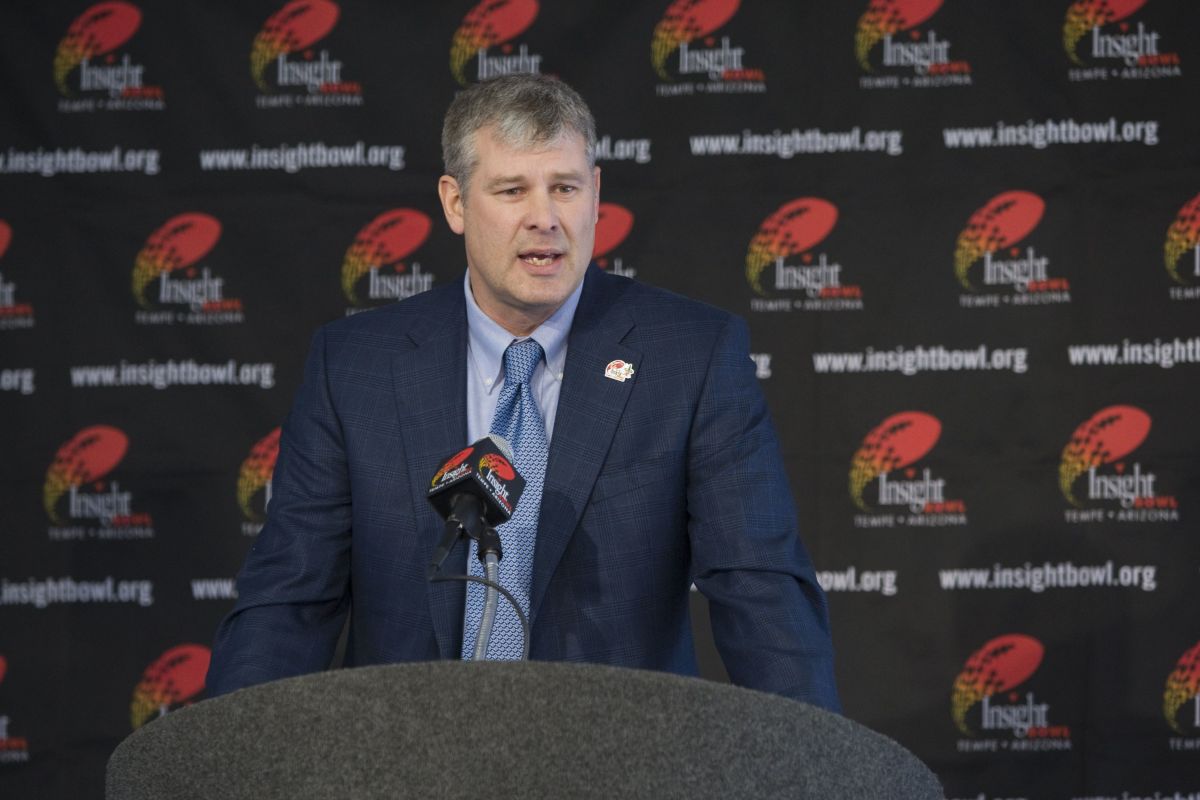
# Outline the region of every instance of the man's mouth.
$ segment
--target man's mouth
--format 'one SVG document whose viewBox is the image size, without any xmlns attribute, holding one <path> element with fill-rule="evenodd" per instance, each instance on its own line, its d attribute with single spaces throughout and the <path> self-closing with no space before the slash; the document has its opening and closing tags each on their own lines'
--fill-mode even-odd
<svg viewBox="0 0 1200 800">
<path fill-rule="evenodd" d="M 519 258 L 523 261 L 533 266 L 543 267 L 551 264 L 563 255 L 561 251 L 553 250 L 530 250 L 519 253 Z"/>
</svg>

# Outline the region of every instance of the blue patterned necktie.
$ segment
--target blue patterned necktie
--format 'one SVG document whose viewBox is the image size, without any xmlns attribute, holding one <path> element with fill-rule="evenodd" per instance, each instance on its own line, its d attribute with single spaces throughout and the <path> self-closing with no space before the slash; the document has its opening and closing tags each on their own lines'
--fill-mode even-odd
<svg viewBox="0 0 1200 800">
<path fill-rule="evenodd" d="M 543 357 L 542 347 L 533 339 L 510 344 L 504 355 L 504 381 L 490 431 L 505 438 L 513 448 L 513 464 L 527 483 L 511 519 L 497 528 L 502 543 L 503 557 L 499 564 L 499 583 L 515 597 L 524 612 L 528 614 L 532 570 L 540 504 L 548 454 L 548 446 L 544 422 L 534 400 L 531 379 L 536 367 Z M 519 660 L 522 654 L 523 634 L 518 616 L 506 599 L 501 596 L 497 611 L 487 654 L 488 660 Z M 485 586 L 472 582 L 467 584 L 462 658 L 468 660 L 472 657 L 484 607 Z M 472 540 L 468 560 L 469 574 L 484 577 L 484 569 L 477 557 L 477 544 Z"/>
</svg>

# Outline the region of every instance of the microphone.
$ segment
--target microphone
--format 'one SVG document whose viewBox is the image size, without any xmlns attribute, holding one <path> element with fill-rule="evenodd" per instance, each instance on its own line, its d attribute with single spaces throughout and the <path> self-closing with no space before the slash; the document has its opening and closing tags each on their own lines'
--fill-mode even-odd
<svg viewBox="0 0 1200 800">
<path fill-rule="evenodd" d="M 482 618 L 474 649 L 474 660 L 485 660 L 499 595 L 503 595 L 513 607 L 523 631 L 523 659 L 527 659 L 529 650 L 529 623 L 525 613 L 511 593 L 499 584 L 499 562 L 502 557 L 501 542 L 496 527 L 510 520 L 526 484 L 513 465 L 511 447 L 505 439 L 495 434 L 490 434 L 449 458 L 433 477 L 426 497 L 446 521 L 443 536 L 432 556 L 427 572 L 428 581 L 435 582 L 457 580 L 482 584 L 487 588 Z M 438 571 L 463 532 L 478 543 L 477 557 L 484 566 L 486 579 L 470 575 L 441 576 Z"/>
<path fill-rule="evenodd" d="M 426 498 L 446 521 L 445 532 L 431 560 L 427 574 L 435 575 L 462 532 L 480 543 L 478 558 L 483 561 L 488 550 L 500 555 L 500 541 L 493 528 L 509 520 L 526 485 L 512 464 L 512 452 L 507 440 L 492 433 L 448 458 L 432 478 Z"/>
</svg>

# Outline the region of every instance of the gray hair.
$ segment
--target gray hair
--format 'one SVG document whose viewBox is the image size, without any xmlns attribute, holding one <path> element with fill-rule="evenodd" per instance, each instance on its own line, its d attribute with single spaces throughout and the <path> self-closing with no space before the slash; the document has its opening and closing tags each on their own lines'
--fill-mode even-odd
<svg viewBox="0 0 1200 800">
<path fill-rule="evenodd" d="M 465 199 L 468 181 L 478 162 L 474 134 L 486 126 L 494 126 L 497 137 L 507 146 L 521 149 L 551 142 L 569 131 L 583 136 L 589 169 L 594 166 L 596 137 L 594 119 L 587 105 L 577 92 L 559 79 L 537 74 L 516 74 L 499 77 L 475 84 L 456 94 L 445 116 L 441 138 L 445 173 L 456 180 Z"/>
</svg>

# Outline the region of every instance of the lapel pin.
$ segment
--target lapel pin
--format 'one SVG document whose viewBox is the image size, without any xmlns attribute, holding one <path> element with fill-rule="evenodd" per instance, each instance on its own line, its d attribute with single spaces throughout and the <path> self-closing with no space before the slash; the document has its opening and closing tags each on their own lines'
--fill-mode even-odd
<svg viewBox="0 0 1200 800">
<path fill-rule="evenodd" d="M 605 369 L 605 377 L 619 382 L 623 382 L 628 379 L 632 378 L 634 374 L 634 365 L 618 359 L 610 362 Z"/>
</svg>

